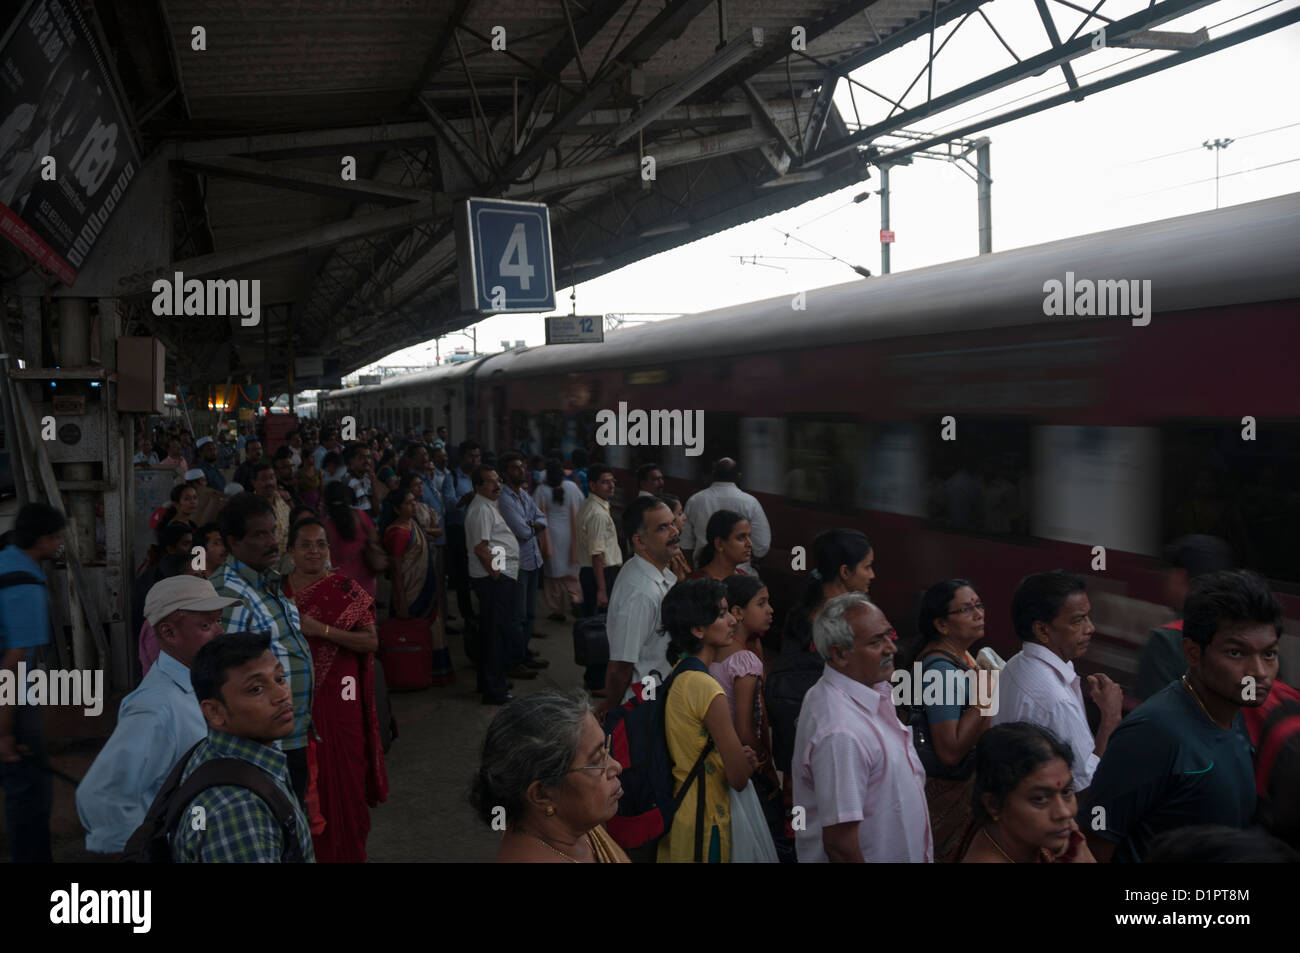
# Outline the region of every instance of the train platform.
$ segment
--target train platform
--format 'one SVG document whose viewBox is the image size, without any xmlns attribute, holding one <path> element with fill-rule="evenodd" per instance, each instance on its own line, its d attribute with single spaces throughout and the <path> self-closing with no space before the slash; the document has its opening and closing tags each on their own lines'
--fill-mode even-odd
<svg viewBox="0 0 1300 953">
<path fill-rule="evenodd" d="M 458 680 L 444 687 L 391 695 L 399 732 L 386 760 L 390 789 L 389 800 L 371 812 L 372 825 L 367 848 L 370 862 L 488 862 L 494 858 L 500 836 L 474 815 L 467 799 L 471 778 L 478 765 L 479 749 L 489 724 L 499 708 L 483 705 L 474 689 L 474 666 L 464 654 L 463 634 L 448 634 Z M 530 648 L 552 664 L 530 680 L 516 680 L 512 693 L 518 696 L 549 688 L 572 690 L 582 686 L 582 668 L 573 662 L 571 623 L 560 624 L 539 619 L 537 629 L 548 637 L 531 641 Z"/>
<path fill-rule="evenodd" d="M 477 766 L 478 749 L 497 708 L 482 705 L 474 688 L 474 667 L 465 654 L 462 634 L 447 635 L 458 679 L 450 685 L 413 692 L 395 692 L 390 695 L 399 735 L 385 759 L 390 787 L 389 800 L 371 811 L 372 827 L 368 843 L 369 861 L 376 863 L 427 862 L 486 862 L 494 858 L 499 837 L 475 816 L 467 800 L 470 779 Z M 111 718 L 86 720 L 55 710 L 47 720 L 51 766 L 69 778 L 82 778 L 113 727 L 119 696 L 106 702 Z M 582 685 L 582 668 L 572 661 L 571 622 L 560 624 L 539 618 L 537 630 L 547 637 L 533 640 L 531 647 L 552 664 L 532 680 L 517 680 L 512 692 L 518 696 L 549 688 L 569 690 Z M 55 778 L 52 823 L 54 862 L 89 863 L 104 859 L 84 849 L 84 833 L 77 818 L 73 785 L 65 778 Z M 79 737 L 71 735 L 77 724 L 98 724 L 95 736 Z M 8 852 L 0 829 L 0 858 L 7 862 Z"/>
</svg>

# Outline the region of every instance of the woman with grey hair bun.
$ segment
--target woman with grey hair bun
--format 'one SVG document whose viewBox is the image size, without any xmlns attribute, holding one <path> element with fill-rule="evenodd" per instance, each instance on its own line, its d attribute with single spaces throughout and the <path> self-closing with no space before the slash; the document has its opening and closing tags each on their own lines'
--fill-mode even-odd
<svg viewBox="0 0 1300 953">
<path fill-rule="evenodd" d="M 496 714 L 484 738 L 479 768 L 470 790 L 470 802 L 483 820 L 498 830 L 503 820 L 506 828 L 496 858 L 496 862 L 579 863 L 628 863 L 628 858 L 601 825 L 616 813 L 622 792 L 619 763 L 611 756 L 608 737 L 602 730 L 585 695 L 548 689 L 512 700 Z"/>
</svg>

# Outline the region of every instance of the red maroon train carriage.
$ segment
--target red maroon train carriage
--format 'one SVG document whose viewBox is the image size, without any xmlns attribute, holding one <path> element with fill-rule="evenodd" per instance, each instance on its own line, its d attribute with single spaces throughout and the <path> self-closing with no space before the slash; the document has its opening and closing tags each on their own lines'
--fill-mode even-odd
<svg viewBox="0 0 1300 953">
<path fill-rule="evenodd" d="M 740 459 L 746 488 L 760 499 L 773 525 L 773 549 L 759 566 L 780 607 L 792 604 L 807 576 L 791 570 L 791 552 L 828 527 L 853 526 L 867 533 L 877 553 L 873 596 L 902 632 L 910 631 L 912 600 L 927 584 L 956 574 L 972 578 L 989 608 L 989 641 L 1005 655 L 1017 648 L 1008 618 L 1013 585 L 1026 573 L 1062 566 L 1088 575 L 1098 632 L 1086 661 L 1130 686 L 1145 633 L 1172 614 L 1163 606 L 1158 557 L 1162 544 L 1187 532 L 1211 533 L 1229 540 L 1241 561 L 1269 576 L 1287 608 L 1282 677 L 1300 681 L 1300 518 L 1300 391 L 1294 368 L 1300 348 L 1300 200 L 1295 195 L 806 292 L 804 311 L 783 297 L 619 331 L 601 345 L 527 348 L 373 387 L 333 392 L 322 403 L 323 416 L 349 414 L 393 428 L 444 421 L 497 451 L 516 445 L 533 452 L 584 445 L 618 468 L 622 501 L 635 495 L 632 472 L 641 462 L 659 462 L 671 491 L 683 497 L 707 482 L 707 464 L 724 454 Z M 704 452 L 689 458 L 681 446 L 596 447 L 596 413 L 622 401 L 632 410 L 704 410 Z M 1135 281 L 1127 308 L 1150 305 L 1150 315 L 1056 316 L 1045 314 L 1045 283 L 1068 279 L 1074 282 Z M 1097 298 L 1120 311 L 1124 304 L 1114 284 Z"/>
</svg>

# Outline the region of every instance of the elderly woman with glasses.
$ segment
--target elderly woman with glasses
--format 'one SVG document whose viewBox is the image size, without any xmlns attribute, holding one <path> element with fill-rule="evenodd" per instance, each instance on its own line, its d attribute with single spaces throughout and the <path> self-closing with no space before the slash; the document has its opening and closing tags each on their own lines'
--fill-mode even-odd
<svg viewBox="0 0 1300 953">
<path fill-rule="evenodd" d="M 936 862 L 959 861 L 972 833 L 970 799 L 975 745 L 990 724 L 971 689 L 970 675 L 977 667 L 970 648 L 985 636 L 985 608 L 970 580 L 954 578 L 931 585 L 922 598 L 918 619 L 918 637 L 900 670 L 914 680 L 919 667 L 923 684 L 912 689 L 919 692 L 927 680 L 941 679 L 937 702 L 931 692 L 922 696 L 926 702 L 912 706 L 910 720 L 914 742 L 927 774 L 926 791 L 934 837 Z"/>
<path fill-rule="evenodd" d="M 511 701 L 496 714 L 484 739 L 479 770 L 471 786 L 470 801 L 481 818 L 495 830 L 505 829 L 495 861 L 538 863 L 627 863 L 628 858 L 601 825 L 616 813 L 622 792 L 619 763 L 611 757 L 608 738 L 597 721 L 585 696 L 546 689 Z"/>
</svg>

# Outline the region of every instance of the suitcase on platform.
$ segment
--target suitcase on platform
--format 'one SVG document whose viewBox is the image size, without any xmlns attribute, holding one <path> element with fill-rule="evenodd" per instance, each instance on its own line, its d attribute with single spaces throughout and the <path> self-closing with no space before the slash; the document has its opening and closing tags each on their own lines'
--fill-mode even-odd
<svg viewBox="0 0 1300 953">
<path fill-rule="evenodd" d="M 573 627 L 574 655 L 575 663 L 581 666 L 599 665 L 609 661 L 609 645 L 606 628 L 606 613 L 602 613 L 576 620 Z"/>
<path fill-rule="evenodd" d="M 400 619 L 392 618 L 379 622 L 379 655 L 388 689 L 392 691 L 412 691 L 431 687 L 433 679 L 433 651 L 428 619 L 420 618 Z"/>
</svg>

